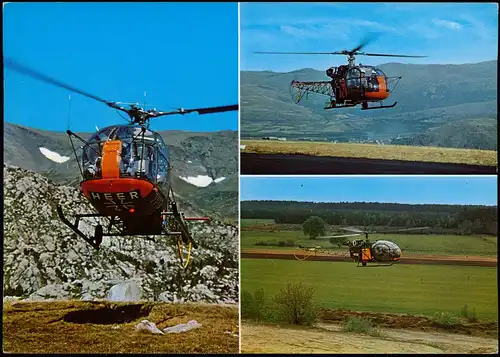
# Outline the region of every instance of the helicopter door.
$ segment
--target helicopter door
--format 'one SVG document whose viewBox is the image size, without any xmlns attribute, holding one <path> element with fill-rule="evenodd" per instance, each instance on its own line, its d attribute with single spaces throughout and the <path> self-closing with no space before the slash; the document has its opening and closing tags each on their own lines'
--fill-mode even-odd
<svg viewBox="0 0 500 357">
<path fill-rule="evenodd" d="M 377 80 L 379 87 L 380 92 L 384 93 L 384 92 L 388 93 L 389 91 L 386 84 L 386 78 L 384 73 L 380 70 L 376 69 L 377 79 Z"/>
<path fill-rule="evenodd" d="M 102 178 L 119 178 L 120 174 L 121 148 L 122 144 L 120 140 L 113 140 L 111 141 L 107 141 L 103 146 L 103 152 L 101 162 Z"/>
<path fill-rule="evenodd" d="M 351 68 L 347 73 L 347 85 L 349 96 L 351 100 L 358 100 L 361 94 L 361 74 L 360 70 L 356 67 L 355 68 Z"/>
<path fill-rule="evenodd" d="M 146 145 L 138 145 L 137 150 L 136 160 L 134 162 L 134 171 L 137 176 L 146 176 L 149 180 L 155 181 L 153 176 L 154 172 L 153 164 L 154 156 L 154 148 L 150 145 L 144 144 Z"/>
<path fill-rule="evenodd" d="M 372 259 L 371 250 L 370 248 L 362 248 L 361 255 L 362 261 L 370 261 Z"/>
</svg>

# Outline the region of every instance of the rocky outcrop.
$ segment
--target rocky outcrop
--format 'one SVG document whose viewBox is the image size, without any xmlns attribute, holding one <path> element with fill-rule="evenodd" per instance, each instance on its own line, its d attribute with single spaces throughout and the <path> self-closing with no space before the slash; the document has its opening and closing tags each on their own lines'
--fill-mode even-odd
<svg viewBox="0 0 500 357">
<path fill-rule="evenodd" d="M 54 184 L 44 176 L 23 169 L 4 166 L 4 296 L 15 296 L 34 299 L 59 298 L 100 299 L 112 297 L 123 298 L 137 297 L 139 293 L 143 300 L 182 301 L 203 301 L 217 303 L 236 303 L 238 298 L 238 233 L 236 227 L 216 222 L 209 225 L 195 224 L 191 226 L 194 238 L 199 244 L 198 249 L 193 249 L 190 267 L 184 270 L 179 266 L 172 238 L 162 237 L 105 237 L 99 251 L 94 250 L 81 239 L 73 236 L 72 231 L 59 220 L 55 205 L 60 204 L 67 215 L 94 212 L 76 188 Z M 98 220 L 92 218 L 80 223 L 81 230 L 91 235 Z M 129 286 L 128 292 L 124 291 L 122 286 Z"/>
</svg>

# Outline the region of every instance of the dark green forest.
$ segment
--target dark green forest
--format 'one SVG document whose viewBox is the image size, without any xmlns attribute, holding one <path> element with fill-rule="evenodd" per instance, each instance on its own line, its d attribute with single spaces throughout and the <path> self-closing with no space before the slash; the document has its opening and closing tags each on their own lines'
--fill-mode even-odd
<svg viewBox="0 0 500 357">
<path fill-rule="evenodd" d="M 407 228 L 420 227 L 430 227 L 425 233 L 430 234 L 459 234 L 463 235 L 480 234 L 497 235 L 497 206 L 448 205 L 428 204 L 417 205 L 388 203 L 355 202 L 323 203 L 288 201 L 241 201 L 241 219 L 274 219 L 276 223 L 301 224 L 310 216 L 320 216 L 328 225 L 350 226 Z M 418 235 L 423 232 L 413 232 Z"/>
</svg>

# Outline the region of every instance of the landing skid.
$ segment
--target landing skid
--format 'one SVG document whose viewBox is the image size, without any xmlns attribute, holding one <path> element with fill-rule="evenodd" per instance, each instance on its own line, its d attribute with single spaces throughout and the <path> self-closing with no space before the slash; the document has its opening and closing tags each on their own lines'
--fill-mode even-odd
<svg viewBox="0 0 500 357">
<path fill-rule="evenodd" d="M 397 102 L 395 102 L 391 105 L 385 105 L 387 106 L 382 105 L 378 106 L 368 107 L 366 103 L 363 103 L 366 105 L 362 105 L 361 111 L 362 110 L 372 110 L 377 109 L 392 108 L 396 106 L 397 104 Z"/>
<path fill-rule="evenodd" d="M 99 214 L 80 214 L 75 216 L 75 223 L 71 223 L 64 215 L 61 205 L 57 205 L 57 213 L 62 222 L 66 225 L 77 235 L 95 249 L 99 250 L 103 236 L 131 236 L 123 228 L 123 222 L 115 217 L 110 217 Z M 164 236 L 176 236 L 176 240 L 178 256 L 180 260 L 180 266 L 184 269 L 189 265 L 191 254 L 191 250 L 198 247 L 197 243 L 193 240 L 185 221 L 210 221 L 210 218 L 204 217 L 184 217 L 183 213 L 179 212 L 175 203 L 172 206 L 172 212 L 161 212 L 163 220 L 162 227 L 162 233 L 157 235 Z M 108 218 L 110 222 L 106 234 L 101 225 L 96 225 L 94 236 L 89 237 L 79 229 L 80 218 L 93 217 Z M 117 233 L 110 233 L 114 226 L 120 231 Z M 188 251 L 186 255 L 182 255 L 183 249 L 186 245 Z M 166 220 L 165 218 L 171 216 L 173 219 Z M 117 226 L 122 223 L 122 227 Z"/>
<path fill-rule="evenodd" d="M 363 263 L 358 261 L 357 263 L 357 267 L 360 267 L 360 263 L 362 264 L 361 267 L 365 268 L 380 267 L 389 267 L 395 264 L 394 262 L 389 264 L 380 264 L 380 263 L 376 265 L 370 265 L 366 264 L 371 262 L 364 262 L 364 265 Z"/>
<path fill-rule="evenodd" d="M 392 108 L 396 106 L 398 102 L 395 102 L 391 105 L 383 105 L 368 107 L 367 103 L 366 102 L 362 103 L 355 103 L 347 101 L 343 103 L 339 103 L 331 102 L 323 108 L 326 110 L 331 109 L 337 109 L 355 107 L 359 104 L 361 104 L 361 110 L 370 110 L 379 109 Z"/>
<path fill-rule="evenodd" d="M 108 236 L 110 235 L 115 236 L 119 236 L 122 234 L 104 234 L 102 230 L 102 226 L 97 226 L 95 232 L 94 236 L 89 238 L 89 237 L 79 230 L 79 223 L 81 218 L 90 217 L 104 217 L 99 214 L 82 214 L 76 215 L 75 222 L 73 225 L 64 215 L 61 206 L 57 205 L 57 211 L 58 215 L 62 222 L 68 226 L 73 232 L 79 236 L 96 250 L 99 250 L 100 245 L 102 241 L 103 236 Z"/>
<path fill-rule="evenodd" d="M 331 109 L 337 109 L 344 108 L 355 107 L 359 104 L 357 103 L 351 103 L 347 101 L 343 103 L 339 103 L 331 102 L 323 108 L 326 110 Z"/>
</svg>

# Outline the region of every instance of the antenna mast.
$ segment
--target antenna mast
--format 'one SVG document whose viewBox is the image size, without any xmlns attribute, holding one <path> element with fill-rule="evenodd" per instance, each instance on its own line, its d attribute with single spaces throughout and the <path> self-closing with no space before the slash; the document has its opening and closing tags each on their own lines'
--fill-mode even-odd
<svg viewBox="0 0 500 357">
<path fill-rule="evenodd" d="M 68 111 L 67 126 L 67 130 L 71 129 L 70 128 L 70 123 L 71 107 L 71 94 L 69 94 L 68 98 L 69 104 Z"/>
</svg>

